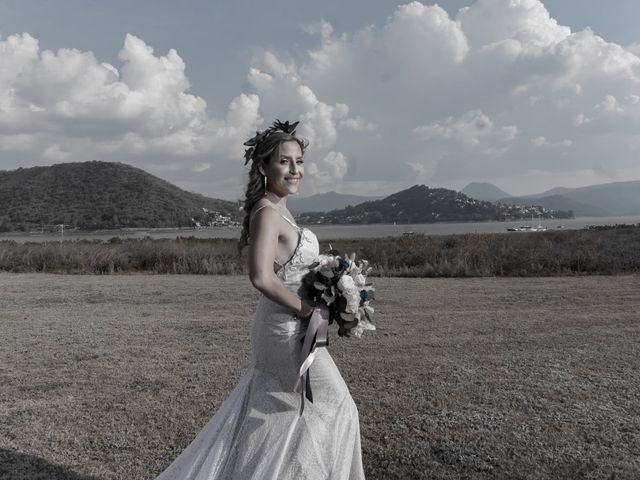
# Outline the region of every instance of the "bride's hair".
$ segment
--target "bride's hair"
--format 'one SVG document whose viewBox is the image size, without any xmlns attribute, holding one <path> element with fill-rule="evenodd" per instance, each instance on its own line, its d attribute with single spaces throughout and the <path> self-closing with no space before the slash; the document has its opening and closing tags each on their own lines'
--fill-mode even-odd
<svg viewBox="0 0 640 480">
<path fill-rule="evenodd" d="M 243 226 L 238 244 L 238 252 L 240 253 L 244 247 L 248 245 L 250 234 L 250 218 L 251 212 L 256 203 L 265 195 L 264 176 L 259 170 L 259 165 L 267 165 L 279 152 L 280 144 L 289 141 L 296 141 L 300 147 L 303 155 L 308 145 L 308 141 L 295 136 L 295 129 L 298 121 L 291 125 L 287 122 L 283 124 L 276 119 L 273 126 L 262 132 L 257 132 L 256 136 L 244 144 L 253 148 L 246 149 L 245 156 L 246 163 L 251 162 L 249 172 L 243 208 L 244 212 Z"/>
</svg>

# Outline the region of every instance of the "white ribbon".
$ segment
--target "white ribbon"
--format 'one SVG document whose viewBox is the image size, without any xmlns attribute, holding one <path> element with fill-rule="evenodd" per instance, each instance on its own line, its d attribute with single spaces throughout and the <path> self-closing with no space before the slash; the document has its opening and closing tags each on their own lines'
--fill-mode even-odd
<svg viewBox="0 0 640 480">
<path fill-rule="evenodd" d="M 302 356 L 303 360 L 299 370 L 298 378 L 294 390 L 301 395 L 301 400 L 300 415 L 302 415 L 306 396 L 309 401 L 313 403 L 313 398 L 310 381 L 309 372 L 309 368 L 314 361 L 317 347 L 328 346 L 328 318 L 329 312 L 327 308 L 321 308 L 314 309 L 307 328 L 302 349 Z"/>
</svg>

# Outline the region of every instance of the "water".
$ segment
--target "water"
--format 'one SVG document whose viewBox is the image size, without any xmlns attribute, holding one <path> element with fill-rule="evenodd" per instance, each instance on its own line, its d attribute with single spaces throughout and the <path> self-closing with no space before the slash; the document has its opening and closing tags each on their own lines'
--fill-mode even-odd
<svg viewBox="0 0 640 480">
<path fill-rule="evenodd" d="M 624 216 L 622 217 L 586 217 L 571 219 L 534 221 L 490 222 L 467 222 L 424 224 L 397 224 L 345 225 L 314 225 L 309 226 L 320 239 L 367 238 L 398 236 L 411 232 L 438 235 L 474 233 L 507 233 L 507 228 L 518 227 L 525 225 L 536 226 L 540 224 L 549 230 L 574 229 L 582 229 L 592 225 L 640 224 L 640 216 Z M 179 236 L 187 237 L 192 236 L 199 238 L 238 238 L 240 234 L 240 227 L 216 227 L 197 230 L 193 229 L 133 229 L 112 231 L 82 232 L 65 231 L 63 239 L 68 240 L 86 239 L 91 240 L 106 240 L 116 237 L 124 239 L 150 237 L 155 239 L 164 238 L 174 239 Z M 45 242 L 60 241 L 60 234 L 48 233 L 41 234 L 37 233 L 16 233 L 4 234 L 0 233 L 0 240 L 14 240 L 18 242 Z M 522 234 L 519 232 L 508 232 L 513 235 Z"/>
</svg>

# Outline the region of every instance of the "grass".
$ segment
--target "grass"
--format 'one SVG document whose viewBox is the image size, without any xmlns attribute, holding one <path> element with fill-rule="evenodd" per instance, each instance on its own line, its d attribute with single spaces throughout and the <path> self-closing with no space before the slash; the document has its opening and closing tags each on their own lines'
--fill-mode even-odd
<svg viewBox="0 0 640 480">
<path fill-rule="evenodd" d="M 535 278 L 379 278 L 376 302 L 378 331 L 359 340 L 338 338 L 334 330 L 330 350 L 352 392 L 360 413 L 364 463 L 368 479 L 473 479 L 640 478 L 640 360 L 636 352 L 640 339 L 640 279 L 639 275 Z M 0 479 L 92 480 L 152 479 L 185 447 L 225 399 L 250 361 L 249 331 L 257 296 L 245 276 L 139 275 L 72 276 L 0 273 L 2 312 L 0 323 Z"/>
<path fill-rule="evenodd" d="M 365 258 L 371 261 L 373 268 L 372 276 L 389 277 L 432 277 L 543 276 L 598 274 L 624 274 L 640 272 L 640 226 L 626 225 L 606 228 L 528 233 L 474 234 L 438 236 L 416 235 L 396 237 L 336 240 L 321 241 L 321 251 L 328 251 L 329 244 L 341 251 L 358 253 L 359 258 Z M 0 241 L 0 271 L 19 273 L 35 272 L 97 274 L 148 272 L 160 274 L 182 274 L 247 275 L 246 248 L 242 257 L 237 256 L 235 239 L 201 239 L 189 237 L 175 240 L 131 239 L 123 240 L 115 238 L 105 242 L 84 240 L 49 243 L 18 243 L 14 241 Z"/>
</svg>

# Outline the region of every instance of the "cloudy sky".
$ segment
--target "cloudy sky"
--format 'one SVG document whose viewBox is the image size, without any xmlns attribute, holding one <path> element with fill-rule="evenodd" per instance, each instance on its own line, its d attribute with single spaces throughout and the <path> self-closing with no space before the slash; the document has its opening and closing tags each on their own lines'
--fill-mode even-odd
<svg viewBox="0 0 640 480">
<path fill-rule="evenodd" d="M 355 0 L 294 1 L 120 0 L 0 0 L 0 170 L 93 159 L 132 164 L 186 189 L 219 198 L 240 199 L 246 175 L 242 160 L 243 141 L 276 118 L 302 121 L 299 133 L 310 139 L 303 196 L 330 190 L 361 194 L 389 194 L 418 183 L 461 190 L 470 181 L 490 181 L 512 194 L 538 193 L 548 188 L 640 179 L 640 32 L 637 28 L 640 6 L 638 0 L 442 0 L 432 3 Z"/>
</svg>

